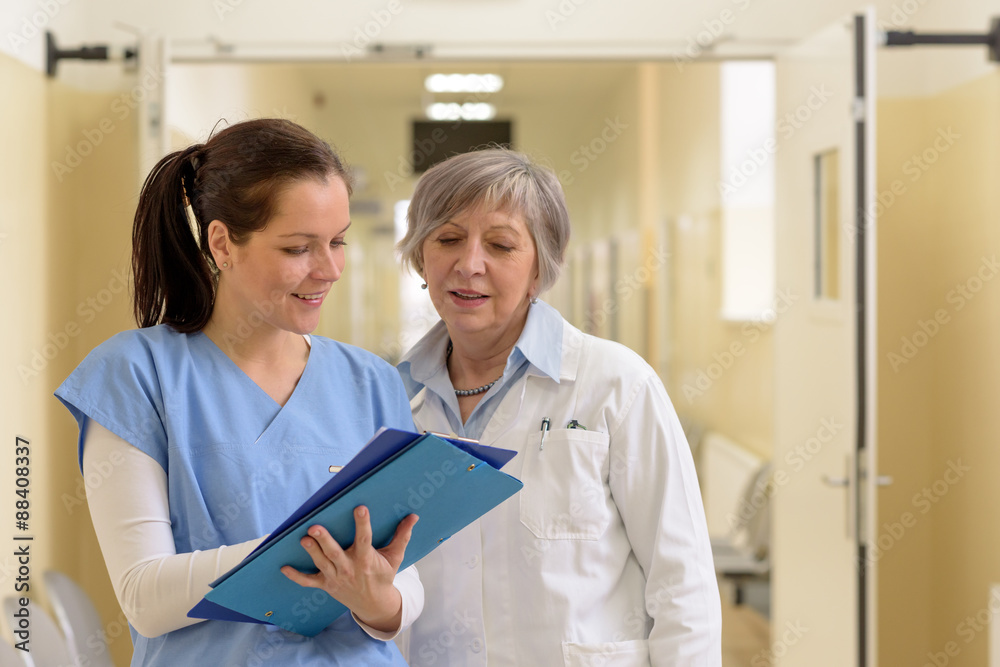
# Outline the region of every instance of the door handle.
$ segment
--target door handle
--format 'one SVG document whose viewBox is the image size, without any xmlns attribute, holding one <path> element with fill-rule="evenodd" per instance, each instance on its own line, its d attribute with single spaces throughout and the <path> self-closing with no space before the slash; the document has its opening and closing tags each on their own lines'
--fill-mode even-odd
<svg viewBox="0 0 1000 667">
<path fill-rule="evenodd" d="M 854 539 L 855 509 L 855 493 L 854 484 L 855 478 L 852 466 L 853 459 L 852 455 L 848 454 L 845 457 L 845 476 L 835 476 L 828 474 L 822 474 L 821 479 L 827 486 L 845 489 L 845 533 L 848 539 Z"/>
</svg>

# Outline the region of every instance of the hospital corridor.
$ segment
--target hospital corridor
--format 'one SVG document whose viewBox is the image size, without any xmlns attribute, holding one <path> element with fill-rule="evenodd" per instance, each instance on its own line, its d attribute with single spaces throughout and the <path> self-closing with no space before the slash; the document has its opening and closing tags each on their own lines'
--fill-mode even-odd
<svg viewBox="0 0 1000 667">
<path fill-rule="evenodd" d="M 615 479 L 624 464 L 666 480 L 665 524 L 678 517 L 677 470 L 656 467 L 694 464 L 696 530 L 665 541 L 678 550 L 690 541 L 710 545 L 721 614 L 721 662 L 663 658 L 651 638 L 637 654 L 561 647 L 564 665 L 706 664 L 727 667 L 1000 667 L 1000 280 L 1000 23 L 997 0 L 815 0 L 623 0 L 484 0 L 475 3 L 416 0 L 128 3 L 111 0 L 6 0 L 0 17 L 0 273 L 8 324 L 3 328 L 0 490 L 6 515 L 0 548 L 0 666 L 168 664 L 135 639 L 91 517 L 88 496 L 116 482 L 118 459 L 81 470 L 84 436 L 54 392 L 99 344 L 136 326 L 133 222 L 146 176 L 170 152 L 213 164 L 187 148 L 253 119 L 283 119 L 328 143 L 346 164 L 350 234 L 330 246 L 340 261 L 305 355 L 324 336 L 399 369 L 405 386 L 421 378 L 408 352 L 448 325 L 449 341 L 439 345 L 445 374 L 463 351 L 436 293 L 430 253 L 400 257 L 423 193 L 417 184 L 454 155 L 500 146 L 524 153 L 559 180 L 572 229 L 557 280 L 532 302 L 524 332 L 542 328 L 540 312 L 562 315 L 568 330 L 626 346 L 663 383 L 682 456 L 598 460 L 612 510 L 608 533 L 581 534 L 591 487 L 572 497 L 566 535 L 528 525 L 528 471 L 510 530 L 524 530 L 538 553 L 513 548 L 496 581 L 565 553 L 567 568 L 546 574 L 555 589 L 596 586 L 596 575 L 566 543 L 649 542 L 629 521 L 632 511 Z M 557 455 L 563 437 L 607 443 L 609 435 L 587 415 L 546 415 L 527 464 Z M 440 645 L 466 646 L 470 664 L 543 664 L 499 656 L 448 618 Z M 270 503 L 231 490 L 233 514 L 205 509 L 221 532 Z M 453 384 L 464 423 L 468 398 L 522 378 L 501 362 L 505 376 Z M 682 603 L 648 588 L 633 625 L 648 636 L 661 608 Z M 572 376 L 549 371 L 527 351 L 526 397 L 547 372 L 564 392 Z M 352 607 L 353 622 L 393 652 L 405 635 L 378 636 Z M 613 600 L 606 609 L 573 609 L 582 617 L 622 614 L 628 604 Z M 526 610 L 504 608 L 508 619 L 485 613 L 486 636 Z M 194 216 L 194 175 L 173 207 Z M 414 664 L 456 664 L 443 649 L 411 658 Z M 338 395 L 328 403 L 355 429 L 356 411 Z M 256 302 L 245 331 L 255 331 L 272 311 Z M 649 572 L 644 556 L 631 553 L 621 572 Z M 164 525 L 182 525 L 172 485 Z M 244 665 L 274 664 L 269 650 L 250 652 Z M 623 642 L 610 634 L 573 640 L 589 646 Z M 268 625 L 279 646 L 304 639 Z M 193 365 L 206 378 L 221 378 L 222 366 Z M 226 399 L 224 384 L 191 403 Z M 476 557 L 452 564 L 453 573 L 483 565 Z M 484 296 L 454 291 L 462 309 Z M 572 336 L 548 331 L 563 347 L 575 352 Z M 192 221 L 196 252 L 211 250 Z M 538 615 L 562 604 L 539 595 Z M 219 262 L 213 280 L 235 275 Z M 606 383 L 609 405 L 623 387 Z M 107 384 L 109 395 L 141 393 Z M 533 239 L 539 266 L 548 250 Z M 425 609 L 434 609 L 427 575 Z"/>
</svg>

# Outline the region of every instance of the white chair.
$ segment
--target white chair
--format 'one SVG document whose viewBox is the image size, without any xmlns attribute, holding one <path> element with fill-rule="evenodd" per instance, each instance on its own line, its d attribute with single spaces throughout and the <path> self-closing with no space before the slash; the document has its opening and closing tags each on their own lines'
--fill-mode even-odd
<svg viewBox="0 0 1000 667">
<path fill-rule="evenodd" d="M 77 663 L 73 659 L 65 640 L 55 623 L 48 614 L 38 604 L 28 603 L 30 626 L 29 651 L 25 654 L 27 667 L 76 667 Z M 11 635 L 19 628 L 13 627 L 14 619 L 13 614 L 21 608 L 17 597 L 6 597 L 3 601 L 4 619 L 8 625 Z"/>
<path fill-rule="evenodd" d="M 734 581 L 736 594 L 735 605 L 743 604 L 743 584 L 751 580 L 767 580 L 770 573 L 769 551 L 770 537 L 770 504 L 767 489 L 772 469 L 770 462 L 766 462 L 759 469 L 746 486 L 734 514 L 736 519 L 729 534 L 725 538 L 712 538 L 713 557 L 717 574 Z"/>
<path fill-rule="evenodd" d="M 69 648 L 78 664 L 90 667 L 114 667 L 99 614 L 87 593 L 71 578 L 59 571 L 47 571 L 42 576 L 50 601 Z"/>
<path fill-rule="evenodd" d="M 28 654 L 22 651 L 16 649 L 12 646 L 4 639 L 0 639 L 0 667 L 34 667 L 28 660 Z"/>
</svg>

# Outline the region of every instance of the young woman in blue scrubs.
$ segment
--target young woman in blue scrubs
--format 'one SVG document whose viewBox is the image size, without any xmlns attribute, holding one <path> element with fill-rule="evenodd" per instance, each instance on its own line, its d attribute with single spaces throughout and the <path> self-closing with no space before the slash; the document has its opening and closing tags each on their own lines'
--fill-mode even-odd
<svg viewBox="0 0 1000 667">
<path fill-rule="evenodd" d="M 87 488 L 91 514 L 118 600 L 130 623 L 134 647 L 132 665 L 405 665 L 391 639 L 421 612 L 423 590 L 412 567 L 397 574 L 416 516 L 403 519 L 390 546 L 373 549 L 366 508 L 357 508 L 355 545 L 343 551 L 322 527 L 314 526 L 302 543 L 319 572 L 307 575 L 287 567 L 282 571 L 296 583 L 324 591 L 351 609 L 312 639 L 266 625 L 192 619 L 186 616 L 217 578 L 249 554 L 262 538 L 354 455 L 380 426 L 413 429 L 407 396 L 396 371 L 374 354 L 309 333 L 319 325 L 319 308 L 344 269 L 351 180 L 340 159 L 326 143 L 293 122 L 264 119 L 236 124 L 215 134 L 208 142 L 168 155 L 157 164 L 142 187 L 133 233 L 134 311 L 140 328 L 120 333 L 94 350 L 55 393 L 80 423 L 79 453 L 83 472 L 102 470 L 103 484 Z M 304 589 L 313 605 L 324 596 Z"/>
</svg>

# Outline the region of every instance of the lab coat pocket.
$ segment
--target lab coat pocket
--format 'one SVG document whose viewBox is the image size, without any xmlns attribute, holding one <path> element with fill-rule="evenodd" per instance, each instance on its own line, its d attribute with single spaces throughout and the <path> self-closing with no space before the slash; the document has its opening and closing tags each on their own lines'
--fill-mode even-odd
<svg viewBox="0 0 1000 667">
<path fill-rule="evenodd" d="M 648 641 L 643 639 L 617 642 L 591 643 L 586 644 L 569 642 L 563 642 L 562 647 L 565 667 L 648 667 L 650 663 L 648 648 Z"/>
<path fill-rule="evenodd" d="M 539 539 L 575 539 L 596 540 L 603 535 L 610 521 L 606 487 L 604 483 L 604 468 L 608 457 L 609 437 L 605 433 L 575 429 L 548 431 L 542 444 L 542 433 L 536 432 L 530 435 L 526 444 L 521 479 L 524 485 L 519 495 L 521 523 Z"/>
</svg>

